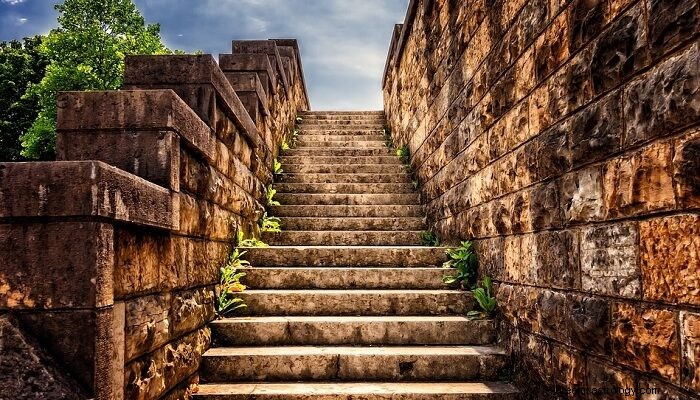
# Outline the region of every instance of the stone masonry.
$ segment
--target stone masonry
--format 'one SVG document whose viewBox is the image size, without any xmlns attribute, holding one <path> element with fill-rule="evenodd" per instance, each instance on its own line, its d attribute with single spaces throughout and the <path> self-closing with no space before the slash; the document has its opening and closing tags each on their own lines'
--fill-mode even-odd
<svg viewBox="0 0 700 400">
<path fill-rule="evenodd" d="M 657 387 L 661 394 L 638 394 L 637 399 L 700 399 L 700 353 L 698 349 L 700 310 L 700 129 L 700 4 L 694 0 L 501 0 L 495 1 L 413 0 L 404 23 L 395 29 L 383 83 L 388 126 L 399 145 L 408 145 L 431 229 L 445 240 L 475 239 L 482 272 L 498 280 L 498 296 L 503 316 L 499 330 L 503 345 L 511 350 L 522 386 L 532 398 L 554 398 L 553 388 L 598 387 Z"/>
<path fill-rule="evenodd" d="M 191 383 L 197 382 L 200 359 L 212 341 L 208 322 L 214 318 L 214 288 L 219 279 L 219 269 L 229 256 L 238 230 L 257 235 L 257 223 L 264 209 L 266 187 L 272 180 L 272 164 L 282 138 L 291 135 L 296 113 L 309 109 L 298 46 L 294 40 L 233 41 L 233 54 L 220 56 L 234 63 L 264 54 L 267 69 L 252 72 L 244 68 L 220 68 L 211 56 L 138 56 L 126 58 L 125 85 L 122 91 L 60 93 L 57 147 L 58 162 L 0 163 L 0 314 L 0 343 L 3 378 L 0 399 L 66 398 L 127 399 L 179 399 L 185 397 Z"/>
</svg>

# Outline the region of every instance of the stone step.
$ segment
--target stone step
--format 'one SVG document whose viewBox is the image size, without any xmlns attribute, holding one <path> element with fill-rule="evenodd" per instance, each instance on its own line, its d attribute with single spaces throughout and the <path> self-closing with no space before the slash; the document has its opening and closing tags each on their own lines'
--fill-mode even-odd
<svg viewBox="0 0 700 400">
<path fill-rule="evenodd" d="M 464 316 L 382 316 L 372 317 L 362 316 L 318 317 L 300 316 L 274 317 L 240 317 L 217 320 L 210 324 L 217 346 L 305 346 L 352 345 L 357 346 L 380 345 L 487 345 L 493 342 L 496 336 L 494 320 L 470 320 Z"/>
<path fill-rule="evenodd" d="M 325 290 L 301 290 L 276 289 L 272 290 L 247 290 L 237 295 L 249 306 L 239 312 L 244 315 L 269 316 L 304 315 L 309 316 L 378 315 L 463 315 L 474 308 L 475 303 L 471 294 L 457 290 L 432 289 L 420 290 L 381 289 Z"/>
<path fill-rule="evenodd" d="M 336 164 L 334 165 L 343 164 L 353 165 L 362 164 L 396 164 L 401 165 L 402 163 L 398 157 L 389 155 L 377 156 L 285 156 L 287 155 L 278 157 L 278 161 L 282 163 L 283 167 L 286 165 L 297 164 Z"/>
<path fill-rule="evenodd" d="M 304 135 L 337 135 L 341 136 L 362 135 L 376 135 L 384 139 L 384 130 L 382 126 L 370 124 L 361 124 L 356 125 L 324 125 L 326 126 L 316 125 L 300 127 L 299 132 L 303 135 L 299 135 L 299 138 Z"/>
<path fill-rule="evenodd" d="M 295 399 L 318 400 L 514 400 L 519 398 L 519 391 L 510 384 L 498 382 L 405 382 L 352 382 L 348 383 L 342 382 L 323 383 L 311 382 L 300 382 L 296 383 L 246 383 L 224 384 L 205 384 L 199 386 L 199 392 L 193 396 L 207 400 L 291 400 Z"/>
<path fill-rule="evenodd" d="M 301 346 L 283 346 L 279 347 L 223 347 L 210 349 L 203 355 L 201 377 L 205 382 L 244 381 L 327 381 L 333 380 L 348 381 L 423 381 L 432 380 L 445 381 L 494 380 L 507 367 L 508 355 L 500 348 L 488 346 L 411 346 L 389 347 Z"/>
<path fill-rule="evenodd" d="M 278 246 L 276 247 L 266 247 L 244 248 L 247 252 L 245 259 L 249 261 L 256 267 L 348 267 L 359 268 L 366 267 L 375 268 L 379 267 L 402 268 L 430 267 L 441 266 L 446 259 L 445 247 L 421 247 L 403 246 L 387 247 L 365 246 Z"/>
<path fill-rule="evenodd" d="M 384 110 L 376 110 L 354 111 L 335 110 L 337 111 L 301 111 L 296 115 L 303 117 L 305 116 L 310 117 L 322 117 L 331 116 L 335 117 L 340 116 L 384 116 Z"/>
<path fill-rule="evenodd" d="M 385 141 L 383 136 L 369 133 L 365 134 L 348 134 L 344 135 L 324 134 L 318 134 L 314 132 L 313 134 L 300 134 L 297 138 L 297 140 L 302 142 L 321 141 L 340 141 L 363 142 L 375 142 L 379 146 L 383 145 Z"/>
<path fill-rule="evenodd" d="M 411 184 L 410 176 L 405 173 L 387 174 L 383 173 L 377 174 L 355 173 L 357 174 L 319 173 L 309 174 L 284 173 L 277 176 L 277 181 L 284 183 L 354 183 L 371 184 L 394 183 L 402 183 Z"/>
<path fill-rule="evenodd" d="M 245 272 L 244 283 L 252 289 L 445 289 L 442 278 L 449 270 L 437 267 L 399 268 L 357 268 L 345 267 L 341 268 L 319 267 L 314 268 L 300 267 L 248 267 Z"/>
<path fill-rule="evenodd" d="M 380 117 L 372 117 L 354 118 L 345 117 L 341 118 L 308 118 L 302 119 L 302 121 L 297 123 L 299 126 L 312 125 L 344 125 L 367 124 L 380 125 L 380 127 L 383 127 L 386 120 Z"/>
<path fill-rule="evenodd" d="M 418 194 L 414 193 L 410 193 L 368 194 L 344 194 L 320 193 L 316 194 L 312 193 L 280 193 L 278 192 L 274 198 L 284 205 L 416 205 L 420 203 Z"/>
<path fill-rule="evenodd" d="M 370 218 L 364 218 L 360 217 L 350 218 L 346 217 L 340 218 L 297 217 L 296 217 L 286 217 L 281 220 L 282 230 L 346 230 L 350 231 L 361 230 L 368 231 L 381 230 L 424 230 L 424 219 L 420 217 Z"/>
<path fill-rule="evenodd" d="M 304 140 L 300 138 L 297 142 L 298 147 L 317 147 L 328 148 L 326 147 L 335 148 L 356 148 L 358 149 L 363 148 L 382 149 L 387 149 L 383 142 L 375 141 L 312 141 Z"/>
<path fill-rule="evenodd" d="M 370 148 L 364 149 L 342 148 L 321 148 L 317 147 L 309 148 L 310 147 L 305 148 L 297 146 L 297 147 L 283 151 L 284 156 L 322 156 L 339 157 L 343 156 L 348 157 L 379 156 L 391 155 L 394 156 L 394 153 L 387 147 Z"/>
<path fill-rule="evenodd" d="M 422 206 L 414 205 L 281 205 L 272 207 L 272 215 L 279 217 L 285 217 L 289 216 L 296 217 L 421 217 L 423 214 Z"/>
<path fill-rule="evenodd" d="M 350 164 L 291 164 L 281 165 L 285 173 L 313 173 L 352 174 L 360 173 L 385 174 L 398 174 L 402 173 L 406 174 L 406 166 L 399 164 Z"/>
<path fill-rule="evenodd" d="M 412 184 L 408 183 L 374 183 L 370 185 L 358 183 L 275 183 L 274 188 L 281 193 L 314 193 L 321 194 L 325 193 L 332 194 L 338 193 L 351 194 L 364 194 L 371 193 L 375 194 L 388 193 L 414 193 L 414 188 Z"/>
<path fill-rule="evenodd" d="M 420 245 L 420 231 L 292 231 L 286 230 L 278 233 L 266 232 L 262 232 L 262 240 L 272 246 L 319 245 L 344 246 L 342 245 L 356 246 L 360 245 L 365 246 L 401 246 Z"/>
</svg>

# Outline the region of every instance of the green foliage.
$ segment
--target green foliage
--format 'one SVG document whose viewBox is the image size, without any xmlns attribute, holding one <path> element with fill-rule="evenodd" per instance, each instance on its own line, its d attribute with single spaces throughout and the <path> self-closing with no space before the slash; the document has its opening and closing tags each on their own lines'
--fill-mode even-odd
<svg viewBox="0 0 700 400">
<path fill-rule="evenodd" d="M 38 83 L 43 77 L 48 63 L 45 56 L 39 51 L 43 39 L 42 35 L 34 37 L 24 38 L 22 42 L 14 40 L 9 42 L 0 42 L 0 161 L 22 161 L 20 135 L 29 129 L 39 113 L 39 104 L 36 98 L 23 97 L 29 85 Z"/>
<path fill-rule="evenodd" d="M 274 175 L 278 175 L 283 173 L 282 164 L 275 158 L 273 162 L 273 171 Z"/>
<path fill-rule="evenodd" d="M 291 144 L 291 146 L 296 146 L 298 140 L 299 130 L 296 126 L 292 133 Z"/>
<path fill-rule="evenodd" d="M 420 185 L 418 180 L 413 180 L 412 182 L 413 188 L 417 190 L 418 188 L 419 190 Z"/>
<path fill-rule="evenodd" d="M 220 271 L 221 275 L 218 291 L 216 313 L 218 317 L 223 317 L 238 309 L 248 307 L 241 298 L 236 297 L 236 293 L 242 292 L 247 288 L 240 281 L 246 274 L 240 271 L 251 264 L 242 258 L 246 251 L 240 253 L 237 248 L 229 257 L 228 261 L 225 266 L 221 267 Z"/>
<path fill-rule="evenodd" d="M 268 216 L 267 212 L 265 212 L 259 222 L 261 231 L 266 232 L 270 232 L 277 233 L 281 232 L 281 221 L 278 217 Z"/>
<path fill-rule="evenodd" d="M 278 201 L 274 200 L 274 197 L 277 192 L 272 186 L 273 185 L 268 185 L 266 192 L 267 201 L 267 205 L 270 206 L 279 206 L 280 204 Z"/>
<path fill-rule="evenodd" d="M 40 52 L 49 62 L 44 76 L 39 83 L 31 85 L 27 88 L 25 98 L 34 100 L 39 104 L 40 110 L 33 124 L 21 137 L 23 156 L 35 159 L 54 159 L 54 147 L 57 110 L 56 97 L 58 91 L 87 90 L 112 90 L 120 88 L 122 84 L 125 56 L 131 54 L 166 54 L 170 52 L 161 42 L 159 25 L 146 25 L 144 19 L 131 0 L 66 0 L 54 7 L 60 14 L 58 18 L 59 27 L 51 31 L 41 44 Z"/>
<path fill-rule="evenodd" d="M 303 118 L 299 116 L 298 115 L 295 119 L 295 122 L 298 123 L 302 122 L 303 120 Z"/>
<path fill-rule="evenodd" d="M 496 299 L 493 295 L 492 285 L 492 281 L 489 276 L 485 276 L 480 286 L 473 291 L 473 295 L 481 310 L 470 311 L 467 316 L 474 319 L 492 317 L 495 313 L 497 305 Z"/>
<path fill-rule="evenodd" d="M 283 151 L 289 150 L 291 148 L 285 139 L 280 146 L 280 150 Z"/>
<path fill-rule="evenodd" d="M 443 276 L 443 283 L 450 285 L 458 285 L 465 289 L 473 289 L 476 283 L 478 263 L 476 255 L 472 250 L 473 244 L 468 241 L 462 241 L 460 247 L 447 250 L 446 253 L 450 259 L 443 264 L 443 268 L 454 268 L 456 272 L 452 275 Z"/>
<path fill-rule="evenodd" d="M 237 236 L 237 247 L 268 247 L 268 244 L 254 237 L 248 238 L 250 239 L 245 239 L 242 231 L 238 231 Z"/>
<path fill-rule="evenodd" d="M 396 155 L 401 159 L 403 163 L 408 164 L 410 161 L 410 151 L 409 147 L 406 145 L 399 148 L 396 151 Z"/>
<path fill-rule="evenodd" d="M 420 232 L 421 244 L 424 246 L 437 246 L 441 245 L 439 240 L 435 234 L 429 231 L 422 231 Z"/>
</svg>

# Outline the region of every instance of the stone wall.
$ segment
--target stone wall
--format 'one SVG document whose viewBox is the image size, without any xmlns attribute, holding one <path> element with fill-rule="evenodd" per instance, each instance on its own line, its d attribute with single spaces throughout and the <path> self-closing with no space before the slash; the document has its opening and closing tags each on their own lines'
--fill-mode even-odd
<svg viewBox="0 0 700 400">
<path fill-rule="evenodd" d="M 696 0 L 501 0 L 497 1 L 413 0 L 400 33 L 394 35 L 384 80 L 385 111 L 396 144 L 408 145 L 430 224 L 443 240 L 475 239 L 482 272 L 496 278 L 505 340 L 516 358 L 523 383 L 532 383 L 531 397 L 552 398 L 541 387 L 656 386 L 671 399 L 699 398 L 700 386 L 700 89 L 700 6 Z"/>
<path fill-rule="evenodd" d="M 242 72 L 223 72 L 211 56 L 139 56 L 127 58 L 124 91 L 60 93 L 56 162 L 0 163 L 0 258 L 5 263 L 0 271 L 0 311 L 43 347 L 63 372 L 67 372 L 88 395 L 101 399 L 181 399 L 196 376 L 200 358 L 211 342 L 207 323 L 214 318 L 215 287 L 220 271 L 232 249 L 237 230 L 257 234 L 257 223 L 264 209 L 265 188 L 272 180 L 272 163 L 281 139 L 293 125 L 296 112 L 309 109 L 295 40 L 288 40 L 277 46 L 276 41 L 255 41 L 247 50 L 255 53 L 259 48 L 290 49 L 282 64 L 271 69 L 272 74 L 289 74 L 284 96 L 238 86 Z M 19 399 L 50 396 L 28 382 L 6 396 Z M 265 113 L 256 114 L 249 106 L 265 104 Z M 249 57 L 247 51 L 227 56 L 232 59 Z"/>
</svg>

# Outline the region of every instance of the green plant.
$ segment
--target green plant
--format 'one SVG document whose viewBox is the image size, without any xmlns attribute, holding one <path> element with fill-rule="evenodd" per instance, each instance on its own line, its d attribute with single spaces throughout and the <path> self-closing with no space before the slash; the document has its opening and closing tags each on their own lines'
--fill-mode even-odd
<svg viewBox="0 0 700 400">
<path fill-rule="evenodd" d="M 221 276 L 218 291 L 216 313 L 218 317 L 223 317 L 238 309 L 247 307 L 243 299 L 236 297 L 236 293 L 242 293 L 247 287 L 239 281 L 247 274 L 240 271 L 251 264 L 242 258 L 246 251 L 241 252 L 237 249 L 235 249 L 224 266 L 220 270 Z"/>
<path fill-rule="evenodd" d="M 406 145 L 401 147 L 396 150 L 396 155 L 401 159 L 403 163 L 408 164 L 410 160 L 410 151 L 409 147 Z"/>
<path fill-rule="evenodd" d="M 246 240 L 242 231 L 239 231 L 237 235 L 237 247 L 268 247 L 268 244 L 254 237 L 254 236 Z"/>
<path fill-rule="evenodd" d="M 295 146 L 297 143 L 298 139 L 299 129 L 295 127 L 295 128 L 292 133 L 291 146 Z"/>
<path fill-rule="evenodd" d="M 278 217 L 268 216 L 267 212 L 265 212 L 259 222 L 261 231 L 266 232 L 270 232 L 277 233 L 281 232 L 281 227 L 280 225 L 281 221 Z"/>
<path fill-rule="evenodd" d="M 429 231 L 422 231 L 420 232 L 421 244 L 424 246 L 439 246 L 440 242 L 436 235 Z"/>
<path fill-rule="evenodd" d="M 303 118 L 299 116 L 297 116 L 295 120 L 296 123 L 299 123 L 303 121 Z"/>
<path fill-rule="evenodd" d="M 285 139 L 280 146 L 280 150 L 283 151 L 289 150 L 291 148 Z"/>
<path fill-rule="evenodd" d="M 280 205 L 279 201 L 274 200 L 274 197 L 277 192 L 272 186 L 273 185 L 268 185 L 266 192 L 267 204 L 269 206 L 278 206 Z"/>
<path fill-rule="evenodd" d="M 414 188 L 415 189 L 419 189 L 420 183 L 419 185 L 419 181 L 415 180 L 414 181 L 413 179 L 412 184 Z"/>
<path fill-rule="evenodd" d="M 473 291 L 473 295 L 481 310 L 474 310 L 467 313 L 468 317 L 474 319 L 492 317 L 495 313 L 497 305 L 496 297 L 493 297 L 492 282 L 491 278 L 489 276 L 485 276 L 480 286 Z"/>
<path fill-rule="evenodd" d="M 473 244 L 468 241 L 462 241 L 460 247 L 446 250 L 446 253 L 450 259 L 443 264 L 443 268 L 454 268 L 456 272 L 452 275 L 447 275 L 443 277 L 443 283 L 449 285 L 458 285 L 465 289 L 473 289 L 476 283 L 477 270 L 478 266 L 478 261 L 476 255 L 472 250 Z"/>
<path fill-rule="evenodd" d="M 275 158 L 273 162 L 273 169 L 274 175 L 278 175 L 283 173 L 282 164 Z"/>
</svg>

